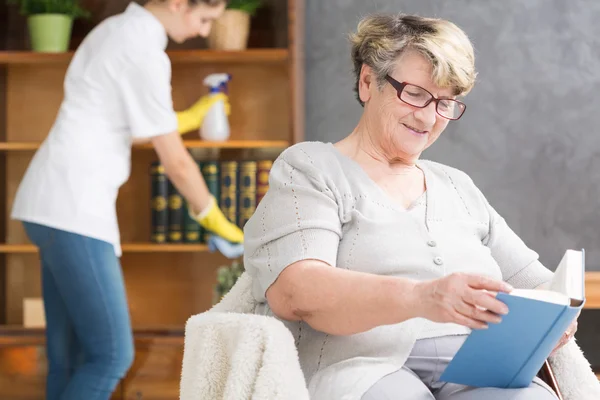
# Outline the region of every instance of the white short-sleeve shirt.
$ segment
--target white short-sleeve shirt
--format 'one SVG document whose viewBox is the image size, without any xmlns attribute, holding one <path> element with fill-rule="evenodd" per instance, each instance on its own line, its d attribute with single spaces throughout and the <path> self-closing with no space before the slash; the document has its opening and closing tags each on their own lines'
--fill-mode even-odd
<svg viewBox="0 0 600 400">
<path fill-rule="evenodd" d="M 18 189 L 12 211 L 12 218 L 40 224 L 106 241 L 114 244 L 116 255 L 121 256 L 120 238 L 116 210 L 116 201 L 119 189 L 129 178 L 131 166 L 131 147 L 133 138 L 148 138 L 177 130 L 177 118 L 172 106 L 170 61 L 165 51 L 168 41 L 164 27 L 149 11 L 132 2 L 124 13 L 106 19 L 89 34 L 77 50 L 66 74 L 64 85 L 64 97 L 55 122 L 46 139 L 34 156 Z M 140 194 L 140 202 L 146 201 L 144 195 Z"/>
</svg>

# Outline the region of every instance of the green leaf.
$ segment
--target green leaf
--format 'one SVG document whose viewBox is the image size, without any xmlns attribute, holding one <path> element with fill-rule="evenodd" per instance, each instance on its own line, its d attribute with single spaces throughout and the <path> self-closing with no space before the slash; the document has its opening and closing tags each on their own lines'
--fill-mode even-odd
<svg viewBox="0 0 600 400">
<path fill-rule="evenodd" d="M 230 1 L 227 7 L 229 9 L 233 9 L 242 11 L 247 13 L 251 15 L 255 15 L 257 9 L 263 6 L 264 0 L 230 0 Z"/>
<path fill-rule="evenodd" d="M 78 0 L 6 0 L 7 4 L 11 4 L 18 5 L 22 15 L 55 14 L 62 14 L 71 16 L 74 18 L 89 18 L 91 14 L 80 6 Z"/>
<path fill-rule="evenodd" d="M 213 289 L 213 304 L 218 303 L 224 295 L 228 293 L 235 284 L 244 271 L 244 267 L 242 262 L 238 261 L 233 261 L 232 264 L 226 266 L 222 266 L 217 269 L 217 281 Z"/>
</svg>

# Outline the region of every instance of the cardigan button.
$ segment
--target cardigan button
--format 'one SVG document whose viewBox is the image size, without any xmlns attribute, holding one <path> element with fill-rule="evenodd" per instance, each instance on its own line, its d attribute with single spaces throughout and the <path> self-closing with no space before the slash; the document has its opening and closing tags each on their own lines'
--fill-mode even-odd
<svg viewBox="0 0 600 400">
<path fill-rule="evenodd" d="M 443 264 L 443 258 L 438 256 L 433 259 L 433 260 L 436 265 L 438 265 L 438 266 Z"/>
<path fill-rule="evenodd" d="M 427 242 L 428 246 L 432 247 L 436 247 L 437 245 L 436 241 L 432 240 L 431 240 Z"/>
</svg>

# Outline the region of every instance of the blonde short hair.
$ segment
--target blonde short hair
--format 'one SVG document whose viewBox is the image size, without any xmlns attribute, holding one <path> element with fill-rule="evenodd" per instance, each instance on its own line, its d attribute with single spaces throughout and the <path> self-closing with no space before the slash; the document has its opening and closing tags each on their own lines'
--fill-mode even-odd
<svg viewBox="0 0 600 400">
<path fill-rule="evenodd" d="M 355 90 L 359 102 L 363 105 L 358 93 L 358 84 L 362 67 L 364 63 L 374 70 L 380 88 L 384 85 L 386 75 L 391 73 L 399 56 L 408 50 L 416 51 L 430 61 L 433 69 L 432 74 L 432 79 L 435 85 L 444 88 L 452 88 L 455 95 L 465 95 L 471 90 L 475 82 L 476 76 L 473 46 L 465 33 L 453 23 L 445 20 L 402 14 L 391 15 L 385 14 L 376 14 L 364 18 L 360 21 L 356 32 L 350 35 L 350 41 L 352 45 L 351 54 L 354 66 L 355 82 Z"/>
<path fill-rule="evenodd" d="M 227 4 L 228 2 L 228 0 L 189 0 L 191 4 L 197 4 L 202 3 L 206 4 L 210 6 L 215 6 L 219 5 L 223 3 Z"/>
<path fill-rule="evenodd" d="M 209 6 L 216 6 L 224 3 L 227 4 L 229 0 L 188 0 L 189 4 L 194 5 L 202 4 L 206 4 Z M 159 2 L 164 3 L 168 1 L 169 0 L 159 0 Z"/>
</svg>

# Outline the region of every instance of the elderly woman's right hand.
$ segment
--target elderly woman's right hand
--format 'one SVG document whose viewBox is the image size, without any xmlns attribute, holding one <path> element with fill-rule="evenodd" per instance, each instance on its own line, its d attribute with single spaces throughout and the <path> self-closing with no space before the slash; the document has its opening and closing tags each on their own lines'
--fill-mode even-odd
<svg viewBox="0 0 600 400">
<path fill-rule="evenodd" d="M 417 283 L 415 287 L 416 300 L 419 316 L 437 322 L 454 323 L 466 326 L 472 329 L 486 329 L 488 323 L 498 323 L 501 319 L 500 315 L 508 313 L 507 305 L 495 298 L 496 292 L 510 292 L 513 288 L 504 282 L 481 276 L 462 273 L 454 273 L 442 278 Z"/>
</svg>

